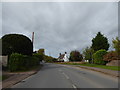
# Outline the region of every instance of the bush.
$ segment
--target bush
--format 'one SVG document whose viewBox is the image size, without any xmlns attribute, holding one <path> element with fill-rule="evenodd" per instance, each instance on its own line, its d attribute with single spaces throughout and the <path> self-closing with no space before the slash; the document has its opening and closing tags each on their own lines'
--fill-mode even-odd
<svg viewBox="0 0 120 90">
<path fill-rule="evenodd" d="M 106 61 L 111 62 L 109 61 L 116 60 L 120 60 L 119 56 L 118 58 L 118 53 L 114 51 L 110 51 L 112 52 L 108 52 L 105 56 L 104 54 L 103 60 Z"/>
<path fill-rule="evenodd" d="M 35 66 L 40 64 L 40 62 L 39 58 L 38 58 L 34 56 L 31 57 L 32 66 Z"/>
<path fill-rule="evenodd" d="M 11 55 L 13 53 L 17 53 L 25 55 L 32 55 L 33 51 L 33 45 L 30 39 L 27 37 L 23 35 L 17 34 L 9 34 L 2 37 L 2 55 Z"/>
<path fill-rule="evenodd" d="M 23 56 L 21 54 L 15 53 L 11 55 L 10 58 L 9 63 L 9 67 L 10 71 L 14 71 L 21 70 L 21 66 L 22 68 L 24 64 L 23 60 Z"/>
<path fill-rule="evenodd" d="M 103 65 L 107 63 L 103 60 L 103 56 L 108 52 L 106 50 L 102 49 L 93 54 L 93 62 L 96 64 L 98 64 Z"/>
<path fill-rule="evenodd" d="M 38 58 L 40 62 L 41 61 L 44 59 L 44 55 L 39 53 L 34 53 L 33 56 Z"/>
<path fill-rule="evenodd" d="M 12 53 L 14 54 L 11 54 L 9 61 L 9 70 L 13 72 L 16 71 L 28 70 L 29 69 L 34 66 L 39 65 L 39 58 L 38 58 L 34 56 L 29 56 L 16 53 Z"/>
</svg>

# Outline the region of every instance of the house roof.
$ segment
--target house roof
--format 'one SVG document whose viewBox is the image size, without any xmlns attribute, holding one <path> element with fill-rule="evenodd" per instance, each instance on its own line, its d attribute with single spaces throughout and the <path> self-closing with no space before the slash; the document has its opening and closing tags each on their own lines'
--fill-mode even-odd
<svg viewBox="0 0 120 90">
<path fill-rule="evenodd" d="M 65 55 L 66 54 L 62 54 L 57 58 L 59 59 L 63 59 Z"/>
</svg>

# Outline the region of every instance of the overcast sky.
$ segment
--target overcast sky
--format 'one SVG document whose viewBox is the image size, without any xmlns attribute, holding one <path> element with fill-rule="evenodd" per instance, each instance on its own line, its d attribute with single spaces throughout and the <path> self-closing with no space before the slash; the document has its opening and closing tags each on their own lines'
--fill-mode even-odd
<svg viewBox="0 0 120 90">
<path fill-rule="evenodd" d="M 77 3 L 71 2 L 56 2 L 58 3 L 52 2 L 40 2 L 35 3 L 29 2 L 25 3 L 17 3 L 13 2 L 15 3 L 2 3 L 2 19 L 2 30 L 2 36 L 6 34 L 13 33 L 23 34 L 27 36 L 31 39 L 32 35 L 32 32 L 35 32 L 34 49 L 35 50 L 37 50 L 41 48 L 44 48 L 47 55 L 51 55 L 55 57 L 58 57 L 60 52 L 64 54 L 65 51 L 69 53 L 72 50 L 79 50 L 82 54 L 82 52 L 86 47 L 92 45 L 91 41 L 93 37 L 94 38 L 99 31 L 107 37 L 109 41 L 109 43 L 112 43 L 112 38 L 114 38 L 119 35 L 118 34 L 118 9 L 117 2 L 109 2 L 104 3 L 96 2 L 85 2 L 87 3 L 79 2 L 75 2 Z M 110 50 L 113 47 L 111 46 Z"/>
</svg>

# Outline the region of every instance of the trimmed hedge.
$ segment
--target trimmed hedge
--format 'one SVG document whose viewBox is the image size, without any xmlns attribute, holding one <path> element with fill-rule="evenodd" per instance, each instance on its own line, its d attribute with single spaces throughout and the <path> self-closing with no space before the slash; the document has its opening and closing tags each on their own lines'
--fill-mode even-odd
<svg viewBox="0 0 120 90">
<path fill-rule="evenodd" d="M 29 56 L 16 53 L 12 53 L 14 54 L 11 54 L 9 61 L 9 66 L 8 64 L 9 69 L 11 72 L 18 71 L 22 71 L 30 69 L 31 67 L 39 65 L 39 58 L 38 58 L 34 56 Z"/>
<path fill-rule="evenodd" d="M 103 56 L 108 52 L 106 50 L 102 49 L 100 50 L 99 50 L 95 53 L 93 55 L 93 60 L 95 64 L 105 65 L 107 63 L 103 60 Z"/>
<path fill-rule="evenodd" d="M 1 39 L 2 39 L 2 55 L 11 55 L 13 53 L 20 53 L 20 54 L 32 56 L 33 50 L 33 44 L 29 38 L 28 37 L 21 34 L 8 34 L 4 35 Z"/>
</svg>

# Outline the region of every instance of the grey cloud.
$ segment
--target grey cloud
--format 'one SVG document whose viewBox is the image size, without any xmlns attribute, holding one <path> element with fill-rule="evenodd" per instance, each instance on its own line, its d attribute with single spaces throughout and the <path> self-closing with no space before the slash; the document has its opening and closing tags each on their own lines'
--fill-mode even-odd
<svg viewBox="0 0 120 90">
<path fill-rule="evenodd" d="M 53 3 L 54 2 L 47 3 L 49 2 L 44 3 L 40 2 L 41 3 L 3 3 L 3 19 L 2 17 L 3 24 L 3 28 L 2 32 L 4 36 L 5 34 L 10 33 L 18 33 L 23 34 L 31 38 L 31 35 L 34 30 L 35 34 L 35 38 L 34 49 L 36 50 L 40 48 L 45 48 L 46 50 L 46 54 L 52 53 L 51 54 L 51 55 L 57 57 L 61 51 L 62 54 L 66 51 L 69 52 L 76 49 L 82 51 L 86 47 L 91 45 L 91 41 L 98 31 L 100 31 L 107 37 L 108 37 L 110 43 L 112 42 L 112 38 L 116 37 L 118 33 L 118 22 L 117 24 L 118 16 L 118 11 L 117 13 L 118 8 L 117 3 L 113 2 L 107 3 L 96 3 L 92 2 L 86 3 L 79 2 L 75 3 L 71 2 L 71 3 L 66 2 L 62 3 L 63 2 Z"/>
</svg>

